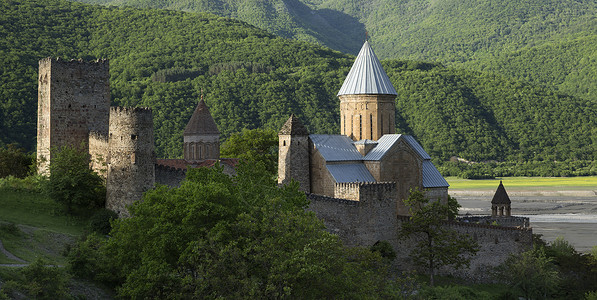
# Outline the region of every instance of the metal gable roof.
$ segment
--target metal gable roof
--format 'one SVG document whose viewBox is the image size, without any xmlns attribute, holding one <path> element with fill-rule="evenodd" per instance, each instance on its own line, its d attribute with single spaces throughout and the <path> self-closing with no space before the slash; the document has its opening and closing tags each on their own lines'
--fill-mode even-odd
<svg viewBox="0 0 597 300">
<path fill-rule="evenodd" d="M 364 164 L 360 163 L 354 164 L 334 164 L 326 166 L 332 176 L 336 182 L 340 183 L 351 182 L 375 182 L 375 179 L 368 170 Z"/>
<path fill-rule="evenodd" d="M 422 184 L 424 188 L 445 187 L 450 186 L 433 164 L 430 160 L 424 160 L 422 165 L 423 169 L 422 173 L 423 179 Z"/>
<path fill-rule="evenodd" d="M 417 141 L 412 136 L 408 135 L 403 135 L 403 136 L 415 151 L 419 154 L 422 159 L 427 160 L 432 158 L 429 155 Z"/>
<path fill-rule="evenodd" d="M 366 41 L 362 47 L 337 96 L 343 95 L 366 94 L 384 94 L 397 95 L 396 91 L 378 59 L 367 41 Z"/>
<path fill-rule="evenodd" d="M 362 159 L 368 161 L 373 161 L 380 160 L 395 143 L 399 140 L 402 135 L 400 134 L 386 134 L 381 137 L 377 142 L 377 146 L 368 152 L 366 156 Z"/>
<path fill-rule="evenodd" d="M 313 134 L 309 136 L 315 147 L 320 153 L 326 161 L 361 161 L 363 157 L 352 144 L 352 140 L 346 136 L 342 135 L 333 135 Z"/>
</svg>

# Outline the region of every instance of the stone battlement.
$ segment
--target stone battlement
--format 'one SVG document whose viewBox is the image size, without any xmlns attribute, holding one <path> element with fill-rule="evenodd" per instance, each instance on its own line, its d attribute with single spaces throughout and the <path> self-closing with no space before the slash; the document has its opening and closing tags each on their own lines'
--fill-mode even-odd
<svg viewBox="0 0 597 300">
<path fill-rule="evenodd" d="M 45 57 L 47 58 L 40 59 L 39 62 L 40 65 L 44 64 L 48 64 L 54 62 L 62 64 L 92 64 L 105 65 L 109 63 L 109 60 L 103 58 L 89 61 L 85 61 L 82 59 L 65 59 L 58 57 L 55 58 L 51 57 Z"/>
<path fill-rule="evenodd" d="M 367 201 L 370 199 L 390 197 L 395 197 L 396 190 L 396 186 L 394 182 L 353 182 L 349 183 L 336 183 L 334 187 L 334 194 L 335 198 L 347 199 L 357 201 Z"/>
<path fill-rule="evenodd" d="M 110 113 L 123 114 L 121 115 L 132 114 L 142 114 L 147 113 L 151 114 L 152 110 L 151 108 L 147 107 L 125 107 L 117 106 L 115 107 L 110 107 Z"/>
</svg>

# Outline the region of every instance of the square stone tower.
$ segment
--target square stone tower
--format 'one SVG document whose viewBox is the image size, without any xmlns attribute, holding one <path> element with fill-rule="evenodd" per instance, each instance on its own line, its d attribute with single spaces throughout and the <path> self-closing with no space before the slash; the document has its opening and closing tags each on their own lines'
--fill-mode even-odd
<svg viewBox="0 0 597 300">
<path fill-rule="evenodd" d="M 37 149 L 38 172 L 43 174 L 48 172 L 51 158 L 50 149 L 64 146 L 85 147 L 83 150 L 87 152 L 89 133 L 93 131 L 105 136 L 108 134 L 110 102 L 109 73 L 109 60 L 99 60 L 91 62 L 84 62 L 80 60 L 72 60 L 68 61 L 57 58 L 46 58 L 39 61 L 38 96 L 38 116 Z"/>
</svg>

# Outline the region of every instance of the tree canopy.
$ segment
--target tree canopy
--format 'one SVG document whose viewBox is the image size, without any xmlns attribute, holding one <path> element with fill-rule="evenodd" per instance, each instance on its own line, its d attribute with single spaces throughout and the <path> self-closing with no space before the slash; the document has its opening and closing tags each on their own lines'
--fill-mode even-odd
<svg viewBox="0 0 597 300">
<path fill-rule="evenodd" d="M 410 216 L 408 221 L 403 221 L 399 230 L 399 238 L 411 240 L 415 242 L 413 249 L 410 254 L 410 256 L 415 264 L 426 269 L 430 277 L 430 285 L 434 286 L 434 279 L 436 270 L 443 266 L 451 266 L 458 268 L 468 265 L 472 256 L 478 251 L 478 245 L 470 236 L 459 233 L 446 226 L 445 221 L 452 218 L 457 215 L 458 208 L 460 207 L 456 200 L 450 197 L 447 203 L 443 203 L 439 200 L 428 200 L 420 190 L 413 190 L 404 202 L 409 209 Z"/>
<path fill-rule="evenodd" d="M 129 209 L 132 217 L 115 221 L 108 240 L 100 251 L 104 257 L 93 261 L 104 261 L 103 274 L 113 274 L 119 295 L 126 298 L 302 298 L 362 298 L 382 290 L 385 279 L 380 255 L 363 248 L 344 248 L 338 237 L 323 230 L 323 226 L 313 213 L 304 211 L 308 200 L 295 184 L 279 188 L 262 166 L 241 165 L 235 178 L 224 174 L 220 167 L 188 170 L 186 179 L 179 188 L 158 187 L 146 193 L 142 201 L 137 202 Z M 77 264 L 79 270 L 85 270 L 80 259 Z"/>
</svg>

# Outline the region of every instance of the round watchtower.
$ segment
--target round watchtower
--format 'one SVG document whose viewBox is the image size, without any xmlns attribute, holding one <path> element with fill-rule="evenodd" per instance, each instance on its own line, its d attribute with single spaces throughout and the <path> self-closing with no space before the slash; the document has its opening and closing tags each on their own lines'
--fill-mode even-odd
<svg viewBox="0 0 597 300">
<path fill-rule="evenodd" d="M 110 107 L 110 120 L 108 144 L 109 152 L 107 182 L 107 193 L 106 208 L 115 211 L 121 216 L 128 216 L 127 206 L 142 198 L 143 193 L 154 187 L 155 177 L 155 164 L 156 160 L 154 148 L 154 142 L 152 112 L 150 108 L 134 108 Z"/>
</svg>

